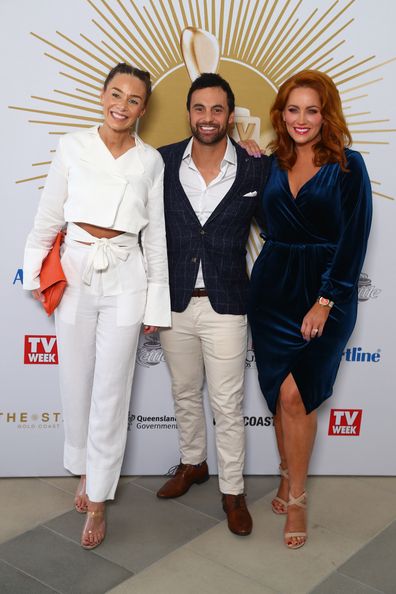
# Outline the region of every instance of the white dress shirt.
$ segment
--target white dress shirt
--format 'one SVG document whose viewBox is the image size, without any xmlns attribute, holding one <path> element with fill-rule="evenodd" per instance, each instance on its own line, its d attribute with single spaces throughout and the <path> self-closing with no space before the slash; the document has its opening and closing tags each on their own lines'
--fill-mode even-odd
<svg viewBox="0 0 396 594">
<path fill-rule="evenodd" d="M 222 161 L 220 165 L 220 171 L 217 177 L 207 184 L 195 164 L 192 157 L 192 151 L 193 139 L 192 137 L 185 150 L 179 171 L 180 181 L 185 192 L 198 219 L 203 226 L 210 216 L 225 196 L 231 187 L 236 177 L 237 163 L 237 157 L 235 148 L 227 136 L 227 147 Z M 195 285 L 196 288 L 205 287 L 202 268 L 202 261 L 199 268 Z"/>
</svg>

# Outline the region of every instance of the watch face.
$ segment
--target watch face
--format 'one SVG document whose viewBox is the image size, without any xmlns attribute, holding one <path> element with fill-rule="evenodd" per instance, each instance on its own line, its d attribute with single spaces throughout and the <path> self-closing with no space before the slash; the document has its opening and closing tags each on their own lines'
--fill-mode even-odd
<svg viewBox="0 0 396 594">
<path fill-rule="evenodd" d="M 328 306 L 330 302 L 331 301 L 327 298 L 321 297 L 319 299 L 319 304 L 324 306 Z"/>
</svg>

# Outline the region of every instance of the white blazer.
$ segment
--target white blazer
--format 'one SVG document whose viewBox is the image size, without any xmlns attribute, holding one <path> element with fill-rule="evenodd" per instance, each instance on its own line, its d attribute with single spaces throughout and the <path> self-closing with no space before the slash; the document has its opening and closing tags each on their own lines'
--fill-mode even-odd
<svg viewBox="0 0 396 594">
<path fill-rule="evenodd" d="M 164 164 L 159 153 L 135 135 L 136 146 L 116 159 L 112 155 L 100 137 L 97 126 L 66 135 L 60 138 L 55 157 L 51 165 L 34 222 L 34 226 L 27 239 L 24 260 L 24 288 L 30 290 L 38 288 L 40 283 L 39 278 L 42 262 L 52 246 L 57 232 L 68 222 L 84 222 L 137 235 L 141 232 L 142 247 L 147 273 L 147 299 L 144 323 L 148 325 L 170 326 L 170 308 L 166 243 L 163 204 L 163 176 Z"/>
</svg>

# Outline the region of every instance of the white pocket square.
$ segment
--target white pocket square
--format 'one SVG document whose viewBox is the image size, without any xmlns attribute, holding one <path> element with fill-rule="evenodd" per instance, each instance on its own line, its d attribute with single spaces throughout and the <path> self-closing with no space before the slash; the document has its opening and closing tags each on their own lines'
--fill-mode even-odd
<svg viewBox="0 0 396 594">
<path fill-rule="evenodd" d="M 253 192 L 249 192 L 243 195 L 243 197 L 253 197 L 257 196 L 257 191 L 251 191 Z"/>
</svg>

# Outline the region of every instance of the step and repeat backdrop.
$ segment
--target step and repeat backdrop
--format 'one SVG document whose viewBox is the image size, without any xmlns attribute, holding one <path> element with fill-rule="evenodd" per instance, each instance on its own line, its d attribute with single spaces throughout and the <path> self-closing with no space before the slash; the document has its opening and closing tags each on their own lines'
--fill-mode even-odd
<svg viewBox="0 0 396 594">
<path fill-rule="evenodd" d="M 279 86 L 290 74 L 307 67 L 320 69 L 332 76 L 339 88 L 356 149 L 362 152 L 371 177 L 374 200 L 374 220 L 369 249 L 359 284 L 359 315 L 356 329 L 345 351 L 333 397 L 320 408 L 317 442 L 310 470 L 314 474 L 392 475 L 396 473 L 396 396 L 395 391 L 396 269 L 395 244 L 396 215 L 395 136 L 396 47 L 393 23 L 396 19 L 396 6 L 389 0 L 358 0 L 354 2 L 325 0 L 212 0 L 177 1 L 165 0 L 2 0 L 0 5 L 2 94 L 1 98 L 2 150 L 1 155 L 1 318 L 0 475 L 9 476 L 62 475 L 63 424 L 57 377 L 58 354 L 54 324 L 23 288 L 22 256 L 25 239 L 30 229 L 47 172 L 60 135 L 101 122 L 101 111 L 98 96 L 107 71 L 119 61 L 128 61 L 153 73 L 154 94 L 138 131 L 153 147 L 176 141 L 188 136 L 185 99 L 190 82 L 201 71 L 216 71 L 230 81 L 237 99 L 235 139 L 255 138 L 264 147 L 271 136 L 268 112 Z M 162 474 L 178 461 L 178 444 L 169 377 L 158 336 L 141 337 L 128 419 L 128 440 L 123 474 Z M 277 468 L 273 421 L 258 388 L 254 353 L 250 339 L 247 345 L 245 415 L 247 447 L 246 474 L 273 474 Z M 216 472 L 213 419 L 206 404 L 210 471 Z M 247 250 L 249 267 L 261 246 L 257 230 L 253 229 Z"/>
</svg>

